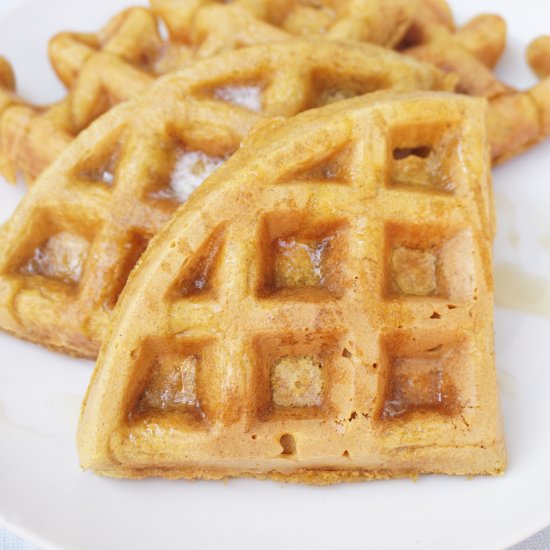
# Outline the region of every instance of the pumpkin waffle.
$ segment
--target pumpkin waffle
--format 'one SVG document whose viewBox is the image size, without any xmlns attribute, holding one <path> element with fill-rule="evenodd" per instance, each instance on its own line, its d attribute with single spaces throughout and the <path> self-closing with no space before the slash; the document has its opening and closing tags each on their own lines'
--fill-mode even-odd
<svg viewBox="0 0 550 550">
<path fill-rule="evenodd" d="M 533 70 L 541 79 L 550 76 L 550 36 L 542 36 L 533 41 L 529 46 L 527 53 L 527 58 L 530 65 Z"/>
<path fill-rule="evenodd" d="M 262 17 L 271 24 L 281 26 L 288 34 L 305 32 L 331 37 L 331 26 L 308 25 L 303 10 L 320 14 L 328 10 L 333 16 L 326 21 L 333 21 L 338 14 L 359 13 L 370 14 L 364 20 L 353 15 L 358 26 L 362 20 L 366 30 L 359 34 L 353 25 L 341 25 L 335 36 L 349 40 L 378 40 L 367 31 L 371 27 L 380 29 L 383 36 L 385 27 L 393 25 L 400 40 L 380 41 L 416 58 L 458 75 L 458 91 L 470 95 L 487 97 L 490 101 L 489 116 L 489 132 L 493 162 L 499 163 L 519 154 L 539 142 L 550 134 L 550 128 L 542 122 L 550 116 L 550 101 L 548 93 L 550 79 L 546 77 L 529 91 L 518 91 L 497 79 L 492 70 L 504 50 L 506 41 L 506 24 L 500 16 L 485 14 L 476 17 L 463 27 L 455 28 L 450 10 L 444 0 L 420 0 L 406 4 L 414 10 L 399 13 L 401 3 L 372 2 L 363 0 L 360 7 L 352 1 L 310 3 L 298 0 L 284 2 L 272 0 L 238 0 L 228 3 L 218 4 L 209 0 L 151 0 L 153 10 L 161 16 L 175 41 L 186 43 L 199 43 L 209 55 L 228 47 L 233 36 L 233 46 L 269 40 L 268 33 L 254 33 L 253 17 Z M 304 16 L 297 19 L 301 24 L 287 24 L 295 10 Z M 384 12 L 380 6 L 395 10 L 392 16 Z M 232 21 L 220 27 L 213 23 L 217 21 Z M 247 9 L 254 16 L 244 14 Z"/>
<path fill-rule="evenodd" d="M 436 63 L 445 53 L 445 47 L 460 47 L 459 57 L 464 58 L 464 49 L 486 66 L 493 67 L 503 53 L 506 39 L 506 25 L 501 17 L 494 15 L 480 15 L 461 29 L 455 29 L 451 11 L 444 0 L 389 1 L 369 0 L 337 0 L 316 2 L 300 0 L 235 0 L 231 2 L 217 2 L 210 0 L 151 0 L 152 9 L 163 19 L 174 41 L 178 41 L 209 55 L 230 47 L 238 47 L 290 36 L 319 35 L 330 39 L 363 41 L 403 50 L 425 46 L 428 51 L 421 53 Z M 456 67 L 470 87 L 469 92 L 474 93 L 475 76 L 470 67 L 472 61 L 460 59 Z M 260 21 L 270 24 L 262 27 L 263 33 L 254 28 Z M 285 32 L 272 33 L 275 26 Z M 213 23 L 223 21 L 223 25 Z"/>
<path fill-rule="evenodd" d="M 0 114 L 5 110 L 19 103 L 19 99 L 15 93 L 15 89 L 16 85 L 14 72 L 8 61 L 4 58 L 0 56 Z M 15 179 L 15 174 L 16 170 L 12 162 L 2 149 L 0 141 L 0 174 L 4 175 L 9 179 Z"/>
<path fill-rule="evenodd" d="M 0 250 L 0 327 L 23 338 L 78 355 L 95 357 L 99 349 L 113 308 L 131 270 L 149 241 L 193 190 L 212 171 L 239 147 L 241 141 L 254 127 L 273 117 L 284 117 L 340 99 L 384 89 L 452 89 L 455 80 L 433 67 L 382 48 L 356 43 L 297 39 L 290 41 L 246 48 L 205 59 L 173 75 L 168 75 L 144 98 L 122 104 L 93 124 L 35 184 L 14 213 L 2 235 L 4 245 Z M 146 109 L 150 117 L 144 125 L 139 109 Z"/>
<path fill-rule="evenodd" d="M 451 11 L 447 4 L 438 0 L 418 0 L 411 23 L 405 35 L 396 48 L 401 51 L 413 48 L 425 48 L 424 55 L 429 58 L 433 58 L 434 62 L 447 54 L 438 52 L 446 47 L 459 48 L 468 52 L 486 67 L 493 68 L 501 57 L 506 45 L 506 23 L 500 16 L 492 14 L 482 14 L 475 17 L 462 27 L 457 28 L 454 23 Z M 467 61 L 457 63 L 456 70 L 463 73 L 465 85 L 470 87 L 468 91 L 474 95 L 483 95 L 479 93 L 475 94 L 473 87 L 476 83 L 470 81 L 472 76 Z M 450 57 L 464 57 L 464 53 L 460 52 Z"/>
<path fill-rule="evenodd" d="M 30 105 L 19 99 L 17 108 L 0 108 L 0 154 L 5 159 L 0 166 L 0 173 L 9 181 L 14 181 L 19 170 L 30 183 L 49 164 L 55 159 L 77 134 L 111 106 L 142 91 L 152 83 L 152 78 L 180 68 L 199 58 L 251 44 L 274 42 L 289 39 L 291 35 L 258 19 L 241 6 L 213 6 L 205 4 L 198 9 L 194 21 L 193 37 L 185 41 L 163 39 L 156 19 L 152 12 L 144 8 L 130 8 L 112 18 L 105 27 L 95 34 L 68 32 L 61 33 L 52 39 L 49 46 L 50 61 L 59 78 L 70 90 L 67 98 L 58 104 L 47 107 Z M 394 18 L 404 10 L 405 0 L 394 0 L 384 8 L 379 0 L 361 0 L 372 14 L 370 25 L 373 29 L 382 16 Z M 384 33 L 394 32 L 398 25 L 386 25 Z"/>
<path fill-rule="evenodd" d="M 492 159 L 494 165 L 513 157 L 538 143 L 550 134 L 550 125 L 544 122 L 550 118 L 550 78 L 542 70 L 537 73 L 543 79 L 529 90 L 521 92 L 498 80 L 491 70 L 502 54 L 506 40 L 506 24 L 500 17 L 493 15 L 480 15 L 461 28 L 453 29 L 428 2 L 423 2 L 417 12 L 415 21 L 399 48 L 407 54 L 458 75 L 458 91 L 470 95 L 487 97 L 489 101 L 488 120 Z M 540 41 L 536 41 L 530 51 L 536 53 L 541 50 Z"/>
<path fill-rule="evenodd" d="M 501 17 L 481 15 L 461 29 L 455 29 L 450 10 L 444 0 L 420 0 L 416 3 L 399 1 L 353 0 L 314 5 L 296 1 L 239 0 L 228 4 L 199 0 L 153 0 L 153 7 L 161 15 L 170 31 L 170 37 L 163 39 L 153 13 L 143 8 L 131 8 L 116 16 L 98 34 L 62 33 L 50 42 L 50 57 L 57 74 L 70 89 L 68 97 L 60 103 L 48 108 L 29 105 L 19 99 L 16 107 L 0 107 L 0 173 L 13 182 L 19 169 L 30 183 L 67 145 L 81 130 L 112 105 L 142 91 L 151 84 L 153 78 L 188 64 L 194 59 L 253 44 L 287 40 L 294 34 L 321 34 L 325 37 L 373 41 L 395 46 L 400 50 L 458 74 L 460 90 L 470 94 L 487 96 L 494 101 L 490 113 L 490 132 L 494 161 L 500 162 L 521 152 L 544 138 L 550 131 L 544 120 L 548 119 L 547 79 L 527 93 L 519 93 L 498 81 L 490 70 L 500 56 L 505 44 L 506 29 Z M 349 16 L 349 13 L 362 13 L 364 17 Z"/>
<path fill-rule="evenodd" d="M 50 42 L 50 60 L 59 77 L 69 88 L 69 93 L 61 102 L 46 107 L 31 105 L 19 98 L 9 103 L 2 101 L 1 95 L 13 95 L 13 90 L 0 81 L 0 153 L 4 159 L 2 175 L 10 181 L 15 181 L 17 171 L 21 171 L 29 183 L 59 155 L 78 133 L 113 105 L 143 91 L 154 81 L 155 71 L 171 70 L 185 59 L 191 58 L 186 48 L 169 44 L 162 40 L 158 31 L 156 18 L 150 11 L 143 8 L 131 8 L 116 16 L 98 34 L 61 33 Z"/>
<path fill-rule="evenodd" d="M 380 92 L 313 110 L 286 121 L 276 121 L 251 136 L 242 149 L 204 183 L 149 246 L 122 295 L 84 403 L 77 440 L 81 465 L 105 476 L 138 478 L 150 476 L 216 479 L 241 475 L 320 484 L 351 480 L 439 473 L 469 475 L 502 473 L 506 463 L 498 403 L 493 348 L 491 246 L 493 234 L 490 171 L 485 122 L 486 101 L 451 94 Z"/>
<path fill-rule="evenodd" d="M 330 39 L 359 41 L 392 47 L 400 42 L 411 23 L 415 9 L 415 3 L 408 0 L 322 0 L 318 1 L 288 0 L 238 0 L 227 3 L 208 0 L 151 0 L 152 9 L 163 18 L 173 38 L 191 44 L 203 44 L 198 35 L 225 48 L 228 43 L 225 35 L 232 35 L 234 41 L 243 45 L 269 40 L 269 35 L 265 36 L 254 28 L 260 20 L 271 28 L 278 28 L 290 35 L 299 36 L 322 35 Z M 250 30 L 241 35 L 234 28 Z"/>
</svg>

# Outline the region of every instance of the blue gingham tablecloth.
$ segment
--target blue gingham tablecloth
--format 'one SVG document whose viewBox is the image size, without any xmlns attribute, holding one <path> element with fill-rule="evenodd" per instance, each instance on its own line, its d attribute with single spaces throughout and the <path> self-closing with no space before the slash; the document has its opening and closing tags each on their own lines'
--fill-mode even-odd
<svg viewBox="0 0 550 550">
<path fill-rule="evenodd" d="M 17 537 L 7 530 L 1 527 L 0 528 L 0 550 L 36 550 L 37 547 Z"/>
</svg>

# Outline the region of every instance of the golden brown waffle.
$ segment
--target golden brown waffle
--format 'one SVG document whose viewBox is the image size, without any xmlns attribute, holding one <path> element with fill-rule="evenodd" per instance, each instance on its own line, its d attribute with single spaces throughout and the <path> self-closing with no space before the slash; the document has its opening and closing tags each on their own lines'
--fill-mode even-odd
<svg viewBox="0 0 550 550">
<path fill-rule="evenodd" d="M 491 70 L 502 54 L 506 40 L 506 26 L 501 17 L 494 15 L 480 15 L 461 28 L 455 29 L 450 11 L 444 0 L 420 0 L 406 3 L 407 11 L 402 2 L 379 2 L 370 0 L 310 3 L 298 0 L 237 0 L 232 3 L 219 4 L 210 0 L 151 0 L 153 10 L 161 16 L 169 30 L 174 41 L 198 45 L 199 55 L 210 55 L 228 48 L 272 40 L 271 34 L 266 23 L 258 21 L 258 17 L 281 27 L 290 34 L 321 34 L 329 38 L 333 35 L 350 40 L 370 40 L 395 46 L 404 53 L 458 75 L 459 92 L 486 97 L 492 101 L 489 110 L 490 137 L 493 162 L 499 163 L 520 153 L 550 135 L 550 128 L 540 121 L 550 117 L 550 101 L 547 93 L 550 82 L 546 79 L 527 92 L 519 92 L 498 80 Z M 336 24 L 340 12 L 345 20 L 351 12 L 355 25 Z M 387 27 L 396 30 L 391 40 L 383 40 Z M 308 25 L 306 13 L 315 13 L 317 18 L 311 15 L 312 24 Z M 317 21 L 324 13 L 327 17 L 324 26 Z M 294 11 L 300 24 L 292 24 Z M 380 36 L 368 31 L 375 28 L 380 30 Z M 357 13 L 369 14 L 363 19 L 356 17 Z M 332 32 L 331 20 L 339 32 Z M 363 31 L 357 32 L 357 25 L 363 25 Z M 262 25 L 262 32 L 258 32 L 257 25 Z"/>
<path fill-rule="evenodd" d="M 498 80 L 489 68 L 494 66 L 504 50 L 506 37 L 506 25 L 500 17 L 492 15 L 479 15 L 462 28 L 453 30 L 445 21 L 438 23 L 439 13 L 427 2 L 423 2 L 415 17 L 415 21 L 400 47 L 407 54 L 458 75 L 458 90 L 469 95 L 483 96 L 490 100 L 488 115 L 490 140 L 493 163 L 499 163 L 519 154 L 550 135 L 550 124 L 546 123 L 550 117 L 550 78 L 543 72 L 538 72 L 544 79 L 528 91 L 520 92 Z M 530 51 L 535 53 L 541 49 L 538 40 Z"/>
<path fill-rule="evenodd" d="M 28 105 L 11 90 L 0 83 L 0 157 L 2 161 L 0 165 L 0 174 L 9 181 L 14 182 L 20 170 L 29 181 L 62 152 L 72 139 L 71 133 L 65 129 L 70 115 L 68 101 L 63 101 L 44 110 L 39 107 Z"/>
<path fill-rule="evenodd" d="M 15 93 L 15 76 L 11 66 L 5 58 L 0 57 L 0 113 L 9 108 L 17 104 L 19 100 Z M 15 179 L 16 175 L 16 169 L 9 158 L 2 149 L 0 141 L 0 175 L 4 175 L 9 179 Z"/>
<path fill-rule="evenodd" d="M 251 47 L 206 59 L 161 81 L 144 103 L 150 116 L 145 124 L 140 117 L 141 101 L 122 106 L 95 124 L 41 178 L 25 197 L 4 230 L 0 252 L 0 327 L 21 337 L 72 353 L 92 357 L 98 352 L 110 315 L 129 273 L 148 242 L 204 177 L 232 154 L 255 125 L 272 117 L 288 116 L 339 99 L 383 89 L 449 89 L 453 84 L 443 72 L 385 49 L 356 43 L 298 39 L 275 44 Z"/>
<path fill-rule="evenodd" d="M 511 91 L 491 98 L 488 116 L 489 132 L 493 136 L 491 140 L 493 158 L 494 162 L 500 162 L 514 156 L 541 141 L 550 134 L 550 38 L 542 37 L 534 41 L 529 47 L 527 53 L 528 62 L 541 81 L 525 93 Z"/>
<path fill-rule="evenodd" d="M 542 129 L 541 136 L 550 135 L 550 36 L 543 36 L 532 42 L 528 50 L 527 57 L 530 65 L 533 70 L 543 81 L 531 91 L 531 95 L 534 101 L 546 107 L 540 113 L 540 117 L 538 123 Z M 535 127 L 536 124 L 534 120 L 531 127 Z M 512 134 L 512 128 L 508 130 Z"/>
<path fill-rule="evenodd" d="M 149 476 L 219 479 L 232 476 L 252 476 L 320 484 L 347 480 L 435 473 L 471 475 L 502 473 L 506 463 L 499 412 L 493 350 L 491 247 L 493 233 L 490 191 L 490 167 L 485 128 L 485 101 L 451 94 L 381 92 L 305 113 L 284 122 L 276 122 L 252 136 L 238 153 L 205 182 L 149 246 L 122 296 L 85 399 L 78 436 L 81 465 L 106 476 L 139 478 Z M 156 140 L 155 130 L 145 130 L 143 140 Z M 146 128 L 151 115 L 144 115 L 141 125 Z"/>
<path fill-rule="evenodd" d="M 144 8 L 132 8 L 115 17 L 98 35 L 88 35 L 64 33 L 53 39 L 50 45 L 50 57 L 53 65 L 63 82 L 71 88 L 67 97 L 59 103 L 45 107 L 29 105 L 19 99 L 15 103 L 5 103 L 1 97 L 14 92 L 0 81 L 0 153 L 6 160 L 2 174 L 9 180 L 14 181 L 17 169 L 21 171 L 28 181 L 32 180 L 61 153 L 77 134 L 111 106 L 144 90 L 153 82 L 152 68 L 168 65 L 167 70 L 173 68 L 176 57 L 168 45 L 161 40 L 154 15 Z"/>
<path fill-rule="evenodd" d="M 411 24 L 397 49 L 402 50 L 427 46 L 426 56 L 432 56 L 436 59 L 446 55 L 452 58 L 459 59 L 456 70 L 463 72 L 463 78 L 468 82 L 472 75 L 468 72 L 468 65 L 472 63 L 462 50 L 466 50 L 487 67 L 494 67 L 504 51 L 506 43 L 506 23 L 500 16 L 489 14 L 481 14 L 459 29 L 455 27 L 450 9 L 445 2 L 438 0 L 420 0 L 417 4 Z M 446 54 L 439 51 L 449 46 L 453 49 L 460 48 L 458 52 Z M 466 58 L 462 63 L 459 58 Z M 473 81 L 470 86 L 477 84 Z"/>
<path fill-rule="evenodd" d="M 115 16 L 96 34 L 88 34 L 69 32 L 59 33 L 49 42 L 49 55 L 51 63 L 62 82 L 69 88 L 74 85 L 90 57 L 97 53 L 107 53 L 151 74 L 161 75 L 179 68 L 193 58 L 193 50 L 180 43 L 176 43 L 162 37 L 156 16 L 149 10 L 141 7 L 133 7 L 125 10 Z"/>
<path fill-rule="evenodd" d="M 542 36 L 532 42 L 529 46 L 527 53 L 527 58 L 530 65 L 534 71 L 541 79 L 550 76 L 550 36 Z"/>
<path fill-rule="evenodd" d="M 228 44 L 245 45 L 272 40 L 274 32 L 282 36 L 281 32 L 274 31 L 275 26 L 295 36 L 322 35 L 329 39 L 362 41 L 392 47 L 399 43 L 410 24 L 415 8 L 415 3 L 408 0 L 240 0 L 228 3 L 205 0 L 151 0 L 152 9 L 164 19 L 172 37 L 192 45 L 200 44 L 199 49 L 207 48 L 209 56 L 216 50 L 228 48 Z"/>
<path fill-rule="evenodd" d="M 291 35 L 321 35 L 326 38 L 362 41 L 381 44 L 403 50 L 414 48 L 414 54 L 426 56 L 430 62 L 442 64 L 441 59 L 448 59 L 450 63 L 455 62 L 453 69 L 460 73 L 466 90 L 473 95 L 485 95 L 486 88 L 497 86 L 494 77 L 486 66 L 493 67 L 505 48 L 506 27 L 502 18 L 492 15 L 481 15 L 456 32 L 450 10 L 443 0 L 390 1 L 368 0 L 337 0 L 316 2 L 300 0 L 237 0 L 228 3 L 209 0 L 151 0 L 152 9 L 163 19 L 173 39 L 198 49 L 199 55 L 211 55 L 225 49 L 285 38 Z M 484 71 L 478 68 L 476 61 L 482 63 Z M 275 31 L 275 26 L 287 32 Z M 254 25 L 261 25 L 261 33 Z M 478 82 L 480 75 L 484 82 Z M 445 52 L 450 47 L 453 52 Z"/>
<path fill-rule="evenodd" d="M 226 5 L 204 0 L 155 0 L 154 9 L 162 16 L 170 31 L 170 37 L 162 39 L 153 13 L 143 8 L 132 8 L 115 17 L 97 34 L 61 33 L 50 42 L 50 57 L 57 74 L 71 90 L 66 100 L 48 108 L 29 105 L 18 99 L 16 108 L 0 104 L 0 173 L 13 182 L 19 169 L 30 183 L 54 159 L 81 130 L 112 105 L 145 89 L 154 77 L 184 66 L 194 59 L 253 44 L 287 40 L 292 34 L 322 34 L 326 36 L 393 44 L 410 54 L 458 74 L 460 87 L 466 93 L 491 97 L 495 104 L 490 112 L 490 132 L 494 161 L 499 162 L 517 154 L 541 140 L 550 132 L 549 126 L 539 121 L 549 118 L 546 81 L 524 94 L 516 92 L 496 79 L 489 68 L 495 64 L 505 45 L 505 25 L 499 16 L 481 15 L 461 29 L 455 30 L 450 11 L 444 0 L 420 0 L 416 3 L 400 0 L 342 0 L 316 4 L 294 0 L 240 0 Z M 5 94 L 12 99 L 12 89 Z M 4 94 L 0 82 L 0 97 Z"/>
<path fill-rule="evenodd" d="M 288 34 L 258 20 L 243 9 L 232 17 L 223 13 L 224 26 L 212 25 L 210 18 L 214 14 L 206 7 L 199 20 L 207 22 L 210 35 L 209 41 L 197 34 L 195 43 L 184 44 L 170 39 L 162 39 L 155 16 L 146 8 L 130 8 L 117 15 L 95 35 L 70 32 L 61 33 L 52 39 L 49 45 L 50 60 L 61 81 L 69 88 L 69 95 L 58 104 L 42 107 L 28 104 L 18 97 L 16 108 L 4 101 L 3 96 L 13 99 L 13 90 L 0 81 L 0 173 L 9 181 L 14 181 L 19 170 L 29 183 L 61 153 L 77 134 L 113 105 L 141 92 L 151 84 L 154 77 L 170 72 L 187 65 L 195 59 L 237 47 L 236 38 L 249 34 L 248 42 L 252 44 L 278 41 L 290 38 Z"/>
</svg>

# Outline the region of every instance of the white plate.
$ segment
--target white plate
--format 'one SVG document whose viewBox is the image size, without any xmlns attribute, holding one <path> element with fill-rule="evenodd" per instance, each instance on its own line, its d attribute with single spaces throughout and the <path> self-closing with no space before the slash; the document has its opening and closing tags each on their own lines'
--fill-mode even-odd
<svg viewBox="0 0 550 550">
<path fill-rule="evenodd" d="M 0 519 L 7 527 L 44 547 L 163 549 L 190 547 L 211 548 L 338 548 L 501 549 L 523 539 L 550 523 L 550 218 L 547 213 L 550 205 L 550 142 L 533 151 L 495 170 L 495 183 L 500 228 L 495 249 L 498 300 L 520 309 L 496 309 L 497 357 L 510 462 L 505 477 L 473 479 L 426 477 L 415 483 L 405 480 L 387 481 L 315 488 L 247 480 L 229 482 L 115 481 L 80 472 L 73 442 L 80 402 L 93 364 L 64 357 L 0 334 Z M 45 55 L 47 38 L 60 29 L 93 30 L 127 2 L 123 0 L 30 0 L 0 19 L 0 52 L 16 63 L 22 94 L 39 101 L 53 100 L 63 92 L 48 68 Z M 510 45 L 499 72 L 514 84 L 527 86 L 534 81 L 523 61 L 523 51 L 530 38 L 550 30 L 547 0 L 454 0 L 459 22 L 484 10 L 502 13 L 510 23 Z M 23 185 L 16 188 L 0 183 L 0 222 L 7 218 L 24 192 Z M 540 316 L 527 313 L 538 309 Z"/>
</svg>

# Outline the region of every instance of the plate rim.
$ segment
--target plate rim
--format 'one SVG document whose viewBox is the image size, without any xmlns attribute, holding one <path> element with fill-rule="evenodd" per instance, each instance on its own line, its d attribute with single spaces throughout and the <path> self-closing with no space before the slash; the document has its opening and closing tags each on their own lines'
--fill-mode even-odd
<svg viewBox="0 0 550 550">
<path fill-rule="evenodd" d="M 530 537 L 534 536 L 550 526 L 550 507 L 544 513 L 541 511 L 540 515 L 532 519 L 521 530 L 518 526 L 515 536 L 505 537 L 500 538 L 483 546 L 479 546 L 479 550 L 490 550 L 500 548 L 507 548 L 523 542 L 527 542 Z M 62 544 L 51 541 L 43 535 L 32 530 L 32 526 L 26 526 L 16 521 L 8 519 L 0 509 L 0 526 L 23 540 L 40 548 L 55 550 L 64 548 Z M 39 0 L 11 0 L 10 4 L 0 7 L 0 20 L 12 15 L 29 4 L 39 2 Z M 142 0 L 134 0 L 134 5 L 147 4 Z"/>
</svg>

